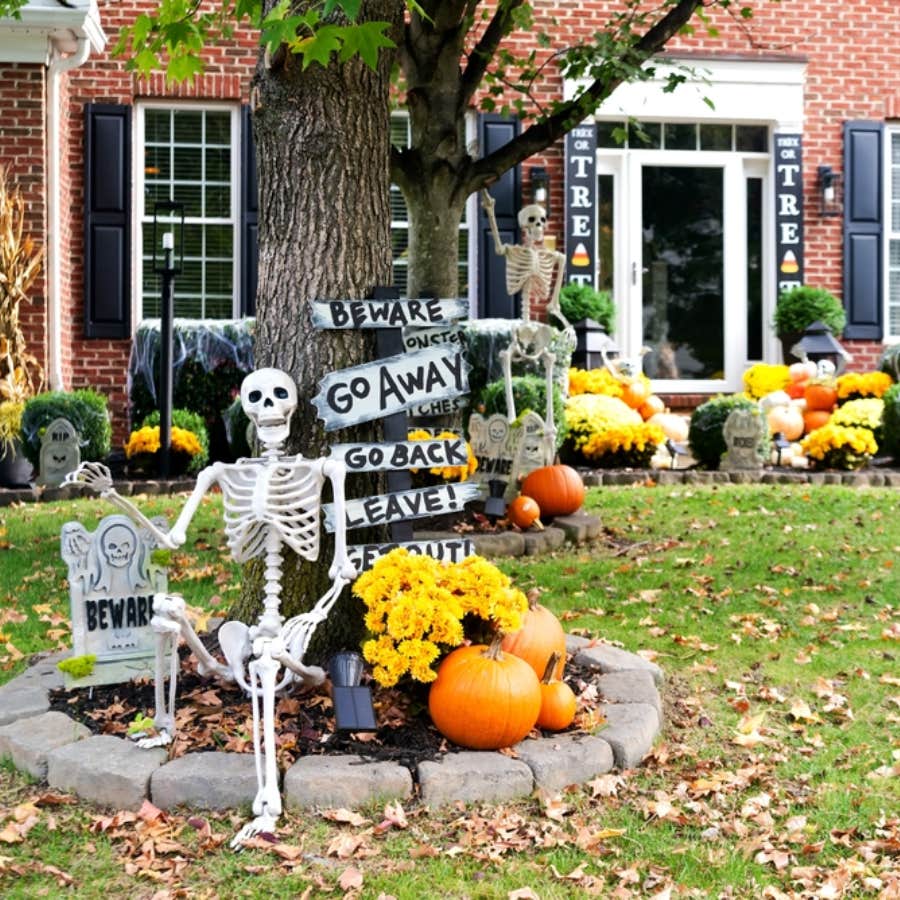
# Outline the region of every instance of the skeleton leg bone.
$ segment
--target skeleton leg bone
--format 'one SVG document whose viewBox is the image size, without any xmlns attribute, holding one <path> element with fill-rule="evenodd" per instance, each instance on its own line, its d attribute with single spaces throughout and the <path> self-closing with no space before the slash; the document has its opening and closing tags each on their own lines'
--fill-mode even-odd
<svg viewBox="0 0 900 900">
<path fill-rule="evenodd" d="M 280 656 L 283 652 L 280 642 L 262 639 L 259 656 L 249 663 L 254 733 L 254 748 L 259 789 L 252 805 L 255 818 L 241 829 L 230 843 L 231 849 L 239 849 L 248 839 L 262 832 L 274 832 L 278 818 L 283 810 L 279 790 L 275 746 L 274 716 L 276 683 L 280 666 L 272 651 Z M 259 697 L 261 693 L 263 702 L 262 723 L 259 714 Z M 260 726 L 262 726 L 262 747 L 260 741 Z"/>
<path fill-rule="evenodd" d="M 504 377 L 505 395 L 507 410 L 507 417 L 509 422 L 515 421 L 516 417 L 516 412 L 512 386 L 512 360 L 516 341 L 514 333 L 513 340 L 513 344 L 509 347 L 499 352 Z"/>
<path fill-rule="evenodd" d="M 178 670 L 180 663 L 178 652 L 178 638 L 181 630 L 176 622 L 160 617 L 154 616 L 151 623 L 156 634 L 154 700 L 155 707 L 154 724 L 156 735 L 149 736 L 143 731 L 131 736 L 141 750 L 168 745 L 173 739 L 175 731 L 175 721 L 174 717 Z M 169 689 L 168 703 L 165 694 L 165 657 L 167 646 L 170 654 Z"/>
</svg>

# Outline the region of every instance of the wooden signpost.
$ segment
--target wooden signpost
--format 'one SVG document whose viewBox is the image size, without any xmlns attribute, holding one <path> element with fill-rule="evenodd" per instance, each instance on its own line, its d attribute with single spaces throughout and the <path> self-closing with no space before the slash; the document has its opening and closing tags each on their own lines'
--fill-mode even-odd
<svg viewBox="0 0 900 900">
<path fill-rule="evenodd" d="M 313 321 L 317 328 L 375 328 L 379 360 L 326 375 L 319 383 L 319 392 L 313 400 L 327 432 L 381 418 L 385 443 L 333 444 L 331 455 L 343 461 L 349 473 L 386 471 L 389 491 L 385 495 L 346 500 L 347 528 L 360 528 L 389 524 L 393 542 L 350 546 L 348 552 L 360 571 L 368 567 L 380 556 L 399 546 L 443 560 L 455 561 L 475 552 L 472 540 L 413 540 L 412 520 L 462 510 L 465 504 L 481 495 L 477 483 L 455 483 L 412 489 L 409 469 L 467 466 L 468 454 L 465 439 L 407 441 L 407 411 L 419 416 L 443 414 L 465 406 L 469 367 L 462 354 L 462 329 L 452 321 L 468 315 L 468 302 L 457 299 L 398 299 L 386 289 L 376 289 L 376 300 L 313 301 Z M 333 504 L 323 504 L 326 530 L 333 531 L 335 526 Z"/>
</svg>

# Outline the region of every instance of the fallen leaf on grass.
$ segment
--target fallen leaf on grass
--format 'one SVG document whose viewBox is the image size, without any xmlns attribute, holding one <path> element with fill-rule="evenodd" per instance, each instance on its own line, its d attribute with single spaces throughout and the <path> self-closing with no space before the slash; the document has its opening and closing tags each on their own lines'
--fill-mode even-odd
<svg viewBox="0 0 900 900">
<path fill-rule="evenodd" d="M 354 867 L 347 867 L 339 878 L 338 883 L 341 888 L 346 891 L 353 890 L 357 890 L 362 888 L 364 879 L 363 873 L 358 869 Z"/>
<path fill-rule="evenodd" d="M 513 890 L 508 892 L 507 896 L 508 900 L 540 900 L 540 896 L 530 888 L 526 887 Z"/>
<path fill-rule="evenodd" d="M 351 825 L 355 827 L 359 827 L 370 821 L 363 816 L 351 810 L 343 808 L 325 810 L 321 813 L 322 817 L 328 820 Z"/>
<path fill-rule="evenodd" d="M 802 721 L 814 723 L 820 723 L 821 719 L 818 714 L 814 713 L 806 702 L 799 698 L 795 698 L 792 702 L 792 704 L 788 714 L 797 721 Z"/>
</svg>

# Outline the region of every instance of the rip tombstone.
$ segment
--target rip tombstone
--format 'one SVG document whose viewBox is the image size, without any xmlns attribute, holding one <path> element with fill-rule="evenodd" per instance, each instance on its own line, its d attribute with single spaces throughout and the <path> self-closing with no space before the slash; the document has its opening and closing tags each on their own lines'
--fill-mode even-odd
<svg viewBox="0 0 900 900">
<path fill-rule="evenodd" d="M 76 678 L 66 672 L 66 687 L 115 683 L 153 674 L 156 643 L 151 623 L 154 594 L 165 592 L 167 584 L 166 570 L 152 561 L 152 552 L 157 546 L 154 538 L 124 515 L 111 515 L 102 519 L 95 531 L 90 533 L 78 522 L 67 522 L 61 530 L 61 555 L 68 567 L 72 623 L 73 657 L 95 655 L 97 660 L 92 673 Z M 152 523 L 163 529 L 167 528 L 165 519 L 158 517 Z"/>
<path fill-rule="evenodd" d="M 720 469 L 727 471 L 758 470 L 764 465 L 764 441 L 766 430 L 766 422 L 758 410 L 737 408 L 729 414 L 723 426 L 723 435 L 727 449 L 721 459 Z"/>
<path fill-rule="evenodd" d="M 67 474 L 76 470 L 81 463 L 79 435 L 73 424 L 69 420 L 60 417 L 52 421 L 47 427 L 42 437 L 39 458 L 39 474 L 36 484 L 52 487 L 59 486 Z"/>
</svg>

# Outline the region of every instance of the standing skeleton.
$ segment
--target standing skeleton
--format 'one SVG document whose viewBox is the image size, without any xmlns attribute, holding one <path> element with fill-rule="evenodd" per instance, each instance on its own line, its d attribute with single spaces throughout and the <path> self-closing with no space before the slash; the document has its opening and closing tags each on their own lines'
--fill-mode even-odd
<svg viewBox="0 0 900 900">
<path fill-rule="evenodd" d="M 261 458 L 241 459 L 232 464 L 217 463 L 203 470 L 191 495 L 171 531 L 165 532 L 114 490 L 108 469 L 97 463 L 85 463 L 68 480 L 92 488 L 153 534 L 160 545 L 174 549 L 185 543 L 187 527 L 205 494 L 217 483 L 223 495 L 225 536 L 235 562 L 243 563 L 260 556 L 265 558 L 265 590 L 262 614 L 254 627 L 233 620 L 222 625 L 217 636 L 227 664 L 223 665 L 208 653 L 187 619 L 183 598 L 173 595 L 155 594 L 152 626 L 156 634 L 155 737 L 144 737 L 138 744 L 147 748 L 170 743 L 175 729 L 174 706 L 178 665 L 177 642 L 183 636 L 199 660 L 198 672 L 237 682 L 251 697 L 258 790 L 253 803 L 254 818 L 231 842 L 235 849 L 255 833 L 273 831 L 282 806 L 278 785 L 274 724 L 275 694 L 293 684 L 316 686 L 325 681 L 323 669 L 301 663 L 316 626 L 325 619 L 344 587 L 357 576 L 346 550 L 343 463 L 325 458 L 312 460 L 282 453 L 298 398 L 295 383 L 286 373 L 268 367 L 249 374 L 241 384 L 241 405 L 255 426 L 264 450 Z M 332 484 L 335 514 L 335 556 L 328 575 L 333 584 L 310 611 L 285 621 L 280 610 L 283 547 L 310 561 L 319 555 L 321 491 L 326 477 Z M 171 651 L 169 703 L 164 700 L 165 652 Z M 264 707 L 260 724 L 259 699 Z"/>
<path fill-rule="evenodd" d="M 532 319 L 533 306 L 542 301 L 547 301 L 547 312 L 563 323 L 566 334 L 574 335 L 573 329 L 564 316 L 559 305 L 559 297 L 565 272 L 564 254 L 544 248 L 544 229 L 548 218 L 544 208 L 536 204 L 525 206 L 519 211 L 517 219 L 522 233 L 522 245 L 508 245 L 501 241 L 494 211 L 495 201 L 487 191 L 482 190 L 482 203 L 488 217 L 496 253 L 506 260 L 506 289 L 509 294 L 521 293 L 521 323 L 514 328 L 510 346 L 499 353 L 504 374 L 505 396 L 509 421 L 517 419 L 512 387 L 512 364 L 514 360 L 542 361 L 546 380 L 545 442 L 548 463 L 552 462 L 556 448 L 556 431 L 553 410 L 553 380 L 554 356 L 550 346 L 555 330 L 552 326 Z"/>
</svg>

